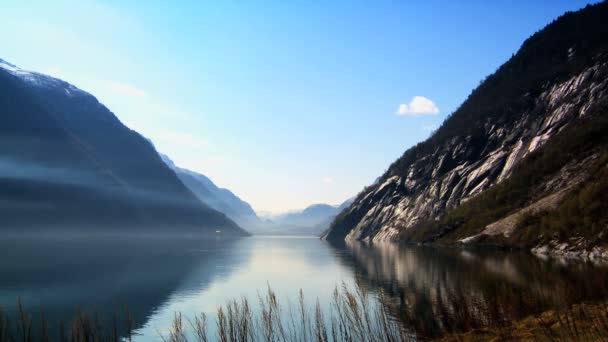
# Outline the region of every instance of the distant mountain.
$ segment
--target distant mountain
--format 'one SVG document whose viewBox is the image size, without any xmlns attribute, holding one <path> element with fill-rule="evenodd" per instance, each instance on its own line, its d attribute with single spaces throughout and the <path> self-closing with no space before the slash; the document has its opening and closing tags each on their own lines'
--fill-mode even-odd
<svg viewBox="0 0 608 342">
<path fill-rule="evenodd" d="M 336 206 L 327 204 L 313 204 L 300 211 L 294 211 L 272 217 L 272 224 L 267 226 L 266 232 L 276 234 L 301 235 L 311 235 L 318 236 L 326 230 L 327 230 L 336 215 L 353 202 L 351 198 L 341 204 Z"/>
<path fill-rule="evenodd" d="M 262 220 L 255 212 L 249 203 L 244 201 L 229 190 L 217 186 L 205 175 L 183 168 L 176 166 L 168 156 L 161 154 L 162 159 L 169 167 L 175 171 L 179 179 L 204 203 L 225 214 L 231 219 L 251 233 L 260 234 L 305 235 L 318 236 L 328 228 L 331 222 L 337 214 L 352 202 L 351 198 L 338 206 L 326 204 L 314 204 L 300 211 L 295 211 L 273 216 Z"/>
<path fill-rule="evenodd" d="M 163 162 L 153 146 L 139 134 L 123 125 L 117 117 L 91 95 L 64 81 L 41 74 L 22 70 L 0 59 L 0 204 L 0 230 L 71 228 L 82 230 L 98 228 L 126 231 L 137 229 L 160 229 L 164 232 L 184 231 L 216 234 L 216 229 L 226 234 L 244 234 L 240 227 L 221 213 L 200 202 L 194 195 Z"/>
<path fill-rule="evenodd" d="M 603 2 L 562 16 L 525 41 L 519 51 L 493 74 L 486 78 L 430 138 L 409 149 L 391 165 L 378 182 L 364 189 L 350 206 L 339 214 L 324 237 L 329 240 L 362 240 L 371 241 L 398 240 L 422 243 L 499 245 L 531 249 L 536 252 L 608 258 L 608 134 L 608 2 Z"/>
<path fill-rule="evenodd" d="M 327 204 L 314 204 L 307 207 L 301 211 L 291 212 L 287 213 L 275 218 L 275 221 L 279 223 L 285 223 L 297 226 L 309 227 L 318 224 L 318 223 L 338 214 L 338 207 Z"/>
<path fill-rule="evenodd" d="M 168 156 L 161 154 L 163 161 L 171 168 L 175 171 L 178 177 L 197 197 L 201 201 L 216 210 L 223 213 L 242 227 L 251 232 L 257 232 L 263 229 L 265 223 L 260 220 L 253 209 L 250 204 L 244 201 L 229 190 L 224 188 L 219 188 L 205 175 L 176 166 Z"/>
</svg>

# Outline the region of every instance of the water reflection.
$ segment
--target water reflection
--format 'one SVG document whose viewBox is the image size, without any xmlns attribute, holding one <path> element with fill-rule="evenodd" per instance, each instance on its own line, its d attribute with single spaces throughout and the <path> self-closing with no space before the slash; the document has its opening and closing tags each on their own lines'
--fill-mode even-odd
<svg viewBox="0 0 608 342">
<path fill-rule="evenodd" d="M 283 305 L 282 318 L 286 323 L 290 319 L 289 306 L 298 303 L 298 293 L 301 288 L 305 296 L 304 301 L 309 308 L 313 308 L 318 298 L 325 313 L 329 313 L 329 306 L 334 288 L 345 282 L 348 286 L 352 286 L 352 272 L 335 258 L 333 254 L 336 250 L 317 238 L 303 237 L 277 237 L 261 236 L 241 239 L 231 247 L 234 253 L 245 253 L 247 260 L 238 264 L 236 269 L 227 276 L 218 278 L 207 287 L 188 292 L 177 290 L 137 333 L 136 341 L 160 341 L 159 332 L 164 333 L 169 331 L 176 312 L 182 313 L 184 317 L 191 318 L 203 312 L 210 318 L 208 328 L 209 336 L 215 337 L 217 326 L 215 321 L 218 306 L 226 304 L 228 300 L 247 297 L 251 305 L 250 309 L 255 318 L 260 316 L 259 296 L 264 294 L 269 286 L 276 292 L 278 301 Z M 204 273 L 206 268 L 200 267 L 197 272 L 192 272 L 191 276 L 194 280 L 199 272 Z M 195 336 L 188 335 L 193 341 Z"/>
<path fill-rule="evenodd" d="M 549 309 L 560 308 L 584 301 L 604 300 L 608 284 L 608 269 L 604 266 L 581 262 L 570 263 L 552 260 L 542 260 L 528 254 L 496 251 L 477 251 L 388 244 L 368 244 L 356 242 L 347 242 L 342 245 L 333 246 L 344 253 L 336 253 L 342 262 L 354 270 L 356 281 L 360 286 L 376 292 L 395 317 L 421 336 L 434 337 L 446 332 L 468 330 L 485 326 L 503 324 L 515 319 Z"/>
<path fill-rule="evenodd" d="M 203 288 L 216 279 L 227 275 L 238 267 L 247 257 L 242 253 L 231 253 L 236 240 L 209 239 L 205 240 L 186 237 L 144 237 L 132 238 L 105 237 L 46 238 L 3 238 L 0 242 L 0 304 L 9 317 L 17 317 L 17 298 L 20 297 L 26 311 L 33 315 L 34 334 L 37 332 L 39 313 L 42 309 L 50 324 L 50 336 L 57 336 L 60 322 L 67 324 L 74 318 L 76 311 L 95 312 L 102 323 L 108 327 L 116 318 L 118 330 L 124 332 L 127 322 L 126 305 L 133 329 L 143 326 L 150 316 L 160 308 L 177 288 L 182 292 Z"/>
<path fill-rule="evenodd" d="M 371 245 L 355 242 L 332 246 L 317 239 L 253 237 L 236 240 L 144 237 L 134 238 L 119 237 L 22 239 L 3 237 L 0 241 L 0 305 L 14 318 L 17 310 L 17 297 L 21 297 L 26 309 L 38 317 L 38 309 L 43 309 L 55 336 L 59 321 L 70 322 L 77 309 L 95 310 L 106 327 L 116 313 L 124 319 L 124 306 L 128 305 L 138 339 L 143 341 L 158 340 L 158 331 L 167 331 L 177 310 L 189 318 L 202 312 L 214 318 L 218 305 L 224 305 L 227 300 L 246 296 L 254 303 L 269 284 L 277 292 L 282 303 L 294 302 L 299 288 L 305 292 L 307 304 L 315 305 L 317 298 L 328 316 L 334 286 L 357 284 L 380 298 L 383 305 L 409 329 L 424 337 L 433 337 L 447 331 L 460 331 L 489 325 L 506 323 L 510 320 L 548 309 L 564 307 L 573 303 L 603 299 L 608 285 L 608 269 L 604 266 L 578 262 L 570 263 L 539 259 L 528 254 L 493 251 L 479 251 L 379 244 Z M 210 334 L 215 330 L 215 322 L 209 322 Z"/>
</svg>

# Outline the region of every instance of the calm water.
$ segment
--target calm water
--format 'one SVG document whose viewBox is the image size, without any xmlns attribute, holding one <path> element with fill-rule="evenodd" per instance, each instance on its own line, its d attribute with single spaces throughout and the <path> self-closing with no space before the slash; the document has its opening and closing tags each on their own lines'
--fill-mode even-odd
<svg viewBox="0 0 608 342">
<path fill-rule="evenodd" d="M 256 304 L 258 294 L 270 285 L 283 300 L 295 302 L 299 288 L 303 290 L 306 298 L 311 304 L 318 298 L 325 309 L 336 286 L 356 284 L 378 296 L 396 319 L 422 335 L 434 336 L 444 331 L 459 330 L 501 322 L 551 308 L 559 308 L 576 302 L 602 300 L 608 284 L 608 267 L 588 263 L 569 263 L 552 260 L 544 260 L 522 253 L 467 251 L 455 249 L 439 250 L 426 247 L 411 247 L 386 244 L 376 246 L 354 243 L 334 246 L 315 238 L 255 237 L 236 240 L 200 240 L 188 238 L 97 238 L 40 239 L 4 238 L 0 243 L 0 304 L 11 317 L 15 315 L 19 296 L 27 311 L 36 315 L 41 309 L 49 321 L 69 321 L 78 310 L 96 311 L 102 322 L 111 322 L 114 316 L 124 316 L 126 304 L 140 340 L 159 340 L 158 332 L 168 328 L 176 310 L 188 318 L 203 311 L 213 318 L 217 308 L 229 299 L 247 296 Z"/>
</svg>

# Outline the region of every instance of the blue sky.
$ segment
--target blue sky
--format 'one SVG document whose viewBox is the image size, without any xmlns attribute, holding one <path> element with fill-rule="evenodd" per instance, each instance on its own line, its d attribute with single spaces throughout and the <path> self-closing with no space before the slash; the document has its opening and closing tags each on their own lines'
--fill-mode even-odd
<svg viewBox="0 0 608 342">
<path fill-rule="evenodd" d="M 167 154 L 179 165 L 208 175 L 217 185 L 231 189 L 259 211 L 276 213 L 320 202 L 336 204 L 354 195 L 380 175 L 407 148 L 427 137 L 466 97 L 479 82 L 517 51 L 523 40 L 566 11 L 584 7 L 586 1 L 479 1 L 457 2 L 435 1 L 160 1 L 3 1 L 0 26 L 1 58 L 26 69 L 54 75 L 92 93 L 130 127 L 152 139 L 160 152 Z"/>
</svg>

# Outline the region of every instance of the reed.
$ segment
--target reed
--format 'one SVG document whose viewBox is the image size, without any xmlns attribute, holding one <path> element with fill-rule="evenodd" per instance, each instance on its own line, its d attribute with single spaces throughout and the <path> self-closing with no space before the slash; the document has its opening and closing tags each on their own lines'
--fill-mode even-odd
<svg viewBox="0 0 608 342">
<path fill-rule="evenodd" d="M 380 341 L 406 341 L 429 337 L 418 331 L 406 322 L 398 321 L 385 303 L 381 293 L 371 297 L 363 288 L 352 289 L 344 285 L 334 289 L 331 301 L 324 308 L 317 299 L 311 306 L 300 289 L 295 305 L 288 300 L 281 303 L 277 295 L 269 286 L 263 293 L 258 294 L 257 306 L 251 304 L 249 299 L 245 297 L 228 301 L 217 309 L 214 323 L 203 312 L 188 318 L 179 312 L 175 313 L 170 328 L 165 331 L 158 331 L 158 339 L 166 342 L 213 341 L 239 342 L 258 341 L 280 342 Z M 608 304 L 578 304 L 563 310 L 549 311 L 514 322 L 509 325 L 467 328 L 469 323 L 460 323 L 461 332 L 452 332 L 434 338 L 447 341 L 510 340 L 527 340 L 550 341 L 556 340 L 599 341 L 608 340 Z M 0 342 L 67 341 L 71 342 L 108 341 L 130 341 L 137 338 L 136 331 L 129 309 L 125 307 L 123 319 L 115 317 L 108 326 L 96 314 L 79 311 L 67 325 L 60 321 L 58 332 L 51 335 L 46 316 L 40 311 L 40 324 L 34 327 L 32 317 L 25 309 L 19 298 L 15 320 L 10 320 L 0 306 Z M 216 331 L 210 334 L 209 325 L 215 323 Z M 469 314 L 459 312 L 466 322 Z"/>
</svg>

